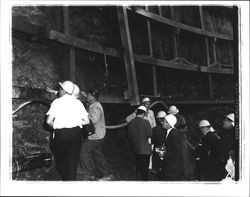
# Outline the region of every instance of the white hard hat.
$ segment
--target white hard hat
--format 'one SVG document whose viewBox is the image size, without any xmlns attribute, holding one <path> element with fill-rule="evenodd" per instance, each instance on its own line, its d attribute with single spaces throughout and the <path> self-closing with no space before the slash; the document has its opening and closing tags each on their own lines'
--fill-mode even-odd
<svg viewBox="0 0 250 197">
<path fill-rule="evenodd" d="M 232 121 L 232 125 L 234 126 L 234 113 L 231 113 L 225 116 Z"/>
<path fill-rule="evenodd" d="M 166 114 L 166 112 L 164 111 L 160 111 L 157 113 L 157 117 L 155 118 L 165 118 Z"/>
<path fill-rule="evenodd" d="M 199 128 L 204 127 L 210 127 L 210 131 L 212 132 L 216 131 L 214 129 L 209 122 L 210 121 L 205 120 L 201 120 L 199 123 Z"/>
<path fill-rule="evenodd" d="M 74 90 L 75 87 L 73 83 L 72 82 L 67 80 L 68 81 L 60 82 L 59 83 L 59 84 L 67 93 L 72 94 Z"/>
<path fill-rule="evenodd" d="M 199 123 L 199 127 L 206 127 L 211 126 L 209 122 L 210 121 L 205 120 L 201 120 Z"/>
<path fill-rule="evenodd" d="M 170 114 L 176 114 L 180 111 L 179 110 L 175 105 L 173 105 L 169 107 L 168 112 Z"/>
<path fill-rule="evenodd" d="M 150 102 L 150 99 L 147 97 L 146 97 L 142 99 L 142 103 L 149 102 Z"/>
<path fill-rule="evenodd" d="M 74 88 L 73 94 L 72 95 L 76 98 L 78 98 L 79 97 L 80 89 L 78 85 L 74 84 L 75 87 Z"/>
<path fill-rule="evenodd" d="M 147 112 L 147 110 L 145 106 L 139 106 L 137 109 Z"/>
<path fill-rule="evenodd" d="M 168 123 L 169 123 L 172 128 L 174 128 L 174 127 L 177 122 L 177 118 L 172 114 L 168 114 L 170 115 L 166 115 L 165 118 Z"/>
</svg>

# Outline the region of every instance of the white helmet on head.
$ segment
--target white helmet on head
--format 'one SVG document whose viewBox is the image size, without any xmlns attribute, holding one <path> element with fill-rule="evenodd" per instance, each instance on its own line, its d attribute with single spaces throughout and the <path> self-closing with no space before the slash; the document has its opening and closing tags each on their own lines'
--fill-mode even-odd
<svg viewBox="0 0 250 197">
<path fill-rule="evenodd" d="M 75 87 L 74 88 L 73 94 L 72 95 L 76 98 L 78 98 L 80 93 L 80 89 L 78 85 L 74 84 Z"/>
<path fill-rule="evenodd" d="M 232 121 L 232 125 L 234 126 L 234 113 L 229 113 L 231 114 L 226 115 L 227 118 Z"/>
<path fill-rule="evenodd" d="M 164 111 L 160 111 L 157 113 L 157 117 L 155 118 L 165 118 L 166 114 L 166 112 Z"/>
<path fill-rule="evenodd" d="M 168 112 L 170 114 L 176 114 L 180 111 L 179 110 L 175 105 L 173 105 L 169 107 Z"/>
<path fill-rule="evenodd" d="M 199 123 L 199 128 L 204 127 L 210 127 L 210 131 L 213 132 L 215 131 L 209 122 L 210 121 L 205 120 L 201 120 Z"/>
<path fill-rule="evenodd" d="M 147 97 L 146 97 L 142 99 L 142 104 L 146 102 L 150 102 L 150 99 Z"/>
<path fill-rule="evenodd" d="M 204 127 L 206 127 L 211 126 L 209 122 L 210 121 L 205 120 L 201 120 L 199 123 L 199 128 Z"/>
<path fill-rule="evenodd" d="M 136 109 L 139 110 L 141 110 L 145 112 L 147 112 L 147 110 L 145 106 L 140 106 Z"/>
<path fill-rule="evenodd" d="M 75 88 L 74 84 L 70 81 L 67 80 L 63 82 L 59 82 L 59 84 L 62 88 L 63 89 L 67 92 L 67 93 L 72 95 Z"/>
<path fill-rule="evenodd" d="M 165 116 L 165 120 L 169 123 L 172 128 L 174 128 L 174 127 L 177 122 L 177 118 L 172 114 L 167 115 Z"/>
</svg>

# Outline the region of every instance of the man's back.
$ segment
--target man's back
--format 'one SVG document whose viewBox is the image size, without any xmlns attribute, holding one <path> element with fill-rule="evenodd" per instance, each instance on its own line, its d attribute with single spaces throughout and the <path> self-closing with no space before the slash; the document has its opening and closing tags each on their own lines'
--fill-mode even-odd
<svg viewBox="0 0 250 197">
<path fill-rule="evenodd" d="M 136 154 L 151 154 L 152 151 L 151 148 L 150 144 L 148 142 L 148 137 L 149 139 L 152 135 L 152 132 L 151 127 L 148 121 L 142 118 L 137 117 L 131 121 L 128 125 L 128 137 L 132 146 L 133 150 Z"/>
</svg>

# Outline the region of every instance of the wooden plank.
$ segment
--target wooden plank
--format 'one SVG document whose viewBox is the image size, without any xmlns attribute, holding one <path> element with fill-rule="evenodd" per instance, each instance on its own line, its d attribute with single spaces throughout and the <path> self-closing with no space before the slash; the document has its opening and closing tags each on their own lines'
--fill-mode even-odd
<svg viewBox="0 0 250 197">
<path fill-rule="evenodd" d="M 69 20 L 69 10 L 67 6 L 64 6 L 63 9 L 63 18 L 64 28 L 64 32 L 67 36 L 68 35 L 70 34 L 70 30 L 69 25 L 70 27 Z"/>
<path fill-rule="evenodd" d="M 136 105 L 140 104 L 140 100 L 139 96 L 137 83 L 136 72 L 135 67 L 131 41 L 129 27 L 128 20 L 127 11 L 125 7 L 118 6 L 117 8 L 117 12 L 119 24 L 121 39 L 122 45 L 124 49 L 124 59 L 126 74 L 127 78 L 129 98 L 132 105 Z"/>
<path fill-rule="evenodd" d="M 133 9 L 129 7 L 126 8 L 134 12 L 157 22 L 159 22 L 167 25 L 176 27 L 181 29 L 184 30 L 197 34 L 209 37 L 216 38 L 224 40 L 228 40 L 232 41 L 233 40 L 233 36 L 229 35 L 226 35 L 213 32 L 207 31 L 194 27 L 169 19 L 165 18 L 153 13 L 146 11 L 142 9 L 138 8 Z"/>
<path fill-rule="evenodd" d="M 53 8 L 55 9 L 55 22 L 56 30 L 61 31 L 62 31 L 62 11 L 61 7 L 57 7 Z"/>
<path fill-rule="evenodd" d="M 146 20 L 147 24 L 147 28 L 148 38 L 149 51 L 150 57 L 153 57 L 153 52 L 152 41 L 151 26 L 149 19 Z M 152 66 L 152 70 L 153 86 L 153 91 L 155 96 L 158 95 L 157 79 L 157 77 L 156 66 L 154 65 Z M 148 11 L 148 6 L 146 6 L 145 9 L 146 10 Z M 159 14 L 161 9 L 161 8 L 159 5 Z"/>
<path fill-rule="evenodd" d="M 178 63 L 173 63 L 166 60 L 159 59 L 150 57 L 145 55 L 142 55 L 134 54 L 134 58 L 136 62 L 137 61 L 143 63 L 154 65 L 165 67 L 167 68 L 178 69 L 190 71 L 199 71 L 199 66 L 194 64 L 192 65 L 186 65 Z"/>
<path fill-rule="evenodd" d="M 66 54 L 66 58 L 69 55 L 69 65 L 66 62 L 66 67 L 68 66 L 70 67 L 65 69 L 67 70 L 65 71 L 69 70 L 69 79 L 74 83 L 76 83 L 76 72 L 75 55 L 75 47 L 70 46 L 69 50 L 69 54 L 68 52 L 67 50 Z M 64 26 L 64 31 L 65 35 L 70 35 L 70 31 L 69 16 L 69 10 L 67 6 L 64 6 L 63 9 Z"/>
<path fill-rule="evenodd" d="M 214 59 L 214 63 L 217 63 L 217 59 L 216 50 L 216 41 L 217 41 L 215 37 L 213 40 L 212 48 L 213 46 L 213 53 Z"/>
<path fill-rule="evenodd" d="M 72 36 L 66 35 L 57 31 L 51 30 L 49 32 L 48 30 L 46 37 L 57 42 L 63 43 L 63 44 L 75 47 L 93 52 L 95 52 L 103 54 L 104 50 L 105 51 L 108 56 L 118 57 L 122 57 L 122 53 L 116 49 L 108 47 L 103 46 L 97 43 L 89 41 L 86 41 L 82 39 Z"/>
<path fill-rule="evenodd" d="M 218 74 L 232 74 L 234 73 L 233 69 L 219 68 L 213 68 L 205 66 L 201 66 L 201 68 L 200 66 L 201 72 L 213 73 Z"/>
<path fill-rule="evenodd" d="M 210 64 L 210 60 L 209 47 L 208 39 L 207 37 L 203 38 L 205 39 L 205 43 L 206 57 L 207 66 L 211 65 Z M 208 74 L 208 83 L 209 89 L 208 87 L 209 93 L 209 98 L 212 99 L 213 99 L 213 95 L 212 78 L 211 74 Z M 201 6 L 199 6 L 199 13 L 200 17 L 201 27 L 204 31 L 205 28 L 204 19 L 203 10 Z"/>
<path fill-rule="evenodd" d="M 172 33 L 171 37 L 172 35 L 173 50 L 173 55 L 174 57 L 178 57 L 178 46 L 177 42 L 178 44 L 177 38 L 178 40 L 177 35 L 178 37 L 177 32 L 177 28 L 174 29 L 176 30 Z M 174 17 L 174 11 L 173 6 L 170 6 L 170 19 L 173 19 Z"/>
<path fill-rule="evenodd" d="M 76 83 L 76 71 L 75 56 L 75 48 L 71 47 L 70 46 L 70 50 L 69 54 L 70 58 L 69 57 L 70 65 L 70 80 L 74 83 Z"/>
<path fill-rule="evenodd" d="M 162 10 L 161 6 L 158 6 L 159 14 L 159 16 L 162 16 Z M 148 11 L 148 10 L 147 9 L 147 11 Z"/>
<path fill-rule="evenodd" d="M 169 99 L 168 97 L 160 96 L 145 95 L 141 95 L 141 97 L 149 97 L 152 102 L 157 101 L 162 101 L 168 104 L 168 105 L 175 104 L 184 104 L 193 105 L 197 105 L 212 104 L 210 105 L 217 104 L 222 104 L 220 105 L 226 104 L 226 105 L 230 104 L 230 105 L 235 103 L 236 102 L 232 99 L 222 100 L 204 99 L 197 99 L 199 100 L 193 99 L 187 99 L 175 98 Z"/>
</svg>

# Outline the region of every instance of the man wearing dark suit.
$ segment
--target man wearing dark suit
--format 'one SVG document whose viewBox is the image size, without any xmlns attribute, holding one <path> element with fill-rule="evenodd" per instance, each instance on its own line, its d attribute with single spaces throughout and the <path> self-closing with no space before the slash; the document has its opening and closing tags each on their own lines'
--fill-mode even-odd
<svg viewBox="0 0 250 197">
<path fill-rule="evenodd" d="M 144 119 L 145 114 L 146 116 L 147 110 L 145 106 L 139 106 L 137 109 L 136 114 L 136 118 L 133 119 L 128 125 L 128 136 L 132 149 L 133 152 L 135 156 L 136 168 L 137 171 L 141 177 L 141 180 L 145 181 L 148 180 L 148 170 L 150 158 L 150 156 L 152 153 L 151 145 L 149 142 L 150 137 L 151 138 L 152 134 L 152 130 L 149 121 Z"/>
<path fill-rule="evenodd" d="M 157 150 L 162 146 L 165 140 L 167 132 L 162 126 L 164 120 L 166 115 L 166 112 L 162 111 L 159 111 L 156 118 L 157 126 L 152 129 L 152 144 L 154 145 L 153 149 L 152 164 L 152 169 L 155 170 L 156 173 L 155 180 L 161 180 L 162 178 L 163 160 L 161 159 Z"/>
<path fill-rule="evenodd" d="M 201 120 L 199 124 L 199 127 L 201 132 L 203 136 L 201 141 L 201 145 L 199 146 L 200 152 L 201 175 L 201 180 L 208 181 L 218 181 L 219 179 L 219 140 L 217 136 L 210 130 L 214 130 L 213 129 L 210 124 L 207 120 Z"/>
<path fill-rule="evenodd" d="M 174 127 L 177 121 L 176 117 L 171 114 L 166 116 L 164 122 L 163 121 L 163 126 L 167 131 L 167 136 L 165 141 L 166 151 L 164 155 L 163 164 L 163 169 L 165 177 L 165 180 L 170 181 L 178 181 L 182 180 L 184 173 L 182 162 L 183 159 L 182 156 L 181 137 L 179 133 Z"/>
<path fill-rule="evenodd" d="M 226 171 L 225 167 L 229 158 L 229 155 L 230 151 L 234 151 L 236 146 L 236 141 L 234 123 L 234 115 L 233 113 L 229 113 L 225 118 L 223 122 L 223 129 L 221 133 L 220 134 L 221 138 L 220 143 L 220 173 L 221 179 L 224 179 L 226 176 L 228 172 Z"/>
</svg>

